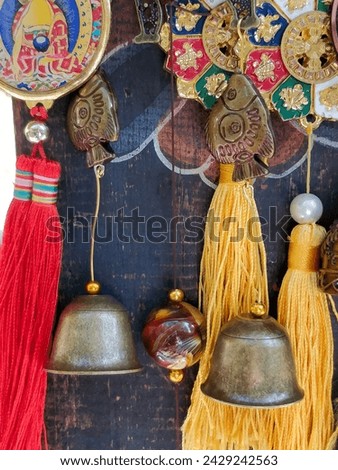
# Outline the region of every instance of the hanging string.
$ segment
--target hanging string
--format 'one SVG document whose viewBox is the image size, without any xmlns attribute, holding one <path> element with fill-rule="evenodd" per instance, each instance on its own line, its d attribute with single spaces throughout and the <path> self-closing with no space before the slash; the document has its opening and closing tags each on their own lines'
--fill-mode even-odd
<svg viewBox="0 0 338 470">
<path fill-rule="evenodd" d="M 177 177 L 176 179 L 175 164 L 176 159 L 175 150 L 175 108 L 174 110 L 175 103 L 175 79 L 173 67 L 174 60 L 173 39 L 173 34 L 172 27 L 174 8 L 174 2 L 172 2 L 170 6 L 170 60 L 171 64 L 170 71 L 170 80 L 171 102 L 171 143 L 172 165 L 171 181 L 172 183 L 171 202 L 172 210 L 172 220 L 178 221 L 176 220 L 178 209 L 177 204 L 176 191 Z M 176 238 L 177 234 L 177 226 L 175 222 L 174 226 L 176 233 L 172 245 L 173 269 L 173 279 L 174 289 L 178 288 L 177 287 L 177 242 Z"/>
<path fill-rule="evenodd" d="M 103 177 L 105 173 L 105 169 L 104 165 L 95 165 L 94 170 L 96 181 L 96 203 L 95 212 L 93 218 L 91 234 L 90 260 L 90 271 L 91 281 L 94 282 L 95 280 L 94 263 L 95 241 L 95 234 L 97 226 L 99 211 L 100 207 L 101 193 L 101 188 L 100 181 L 102 177 Z"/>
<path fill-rule="evenodd" d="M 306 128 L 306 130 L 308 137 L 307 160 L 307 168 L 306 187 L 306 193 L 310 194 L 311 174 L 311 161 L 313 142 L 313 126 L 310 122 Z"/>
<path fill-rule="evenodd" d="M 172 220 L 176 222 L 173 225 L 175 230 L 174 239 L 172 243 L 173 271 L 173 286 L 175 290 L 177 287 L 177 226 L 178 222 L 177 217 L 178 213 L 177 190 L 177 178 L 175 165 L 176 161 L 176 153 L 175 142 L 176 138 L 175 127 L 175 77 L 173 68 L 174 60 L 173 37 L 174 6 L 176 5 L 176 2 L 171 2 L 170 7 L 170 64 L 171 62 L 170 70 L 170 81 L 171 103 L 171 144 L 172 166 L 171 177 L 172 187 L 171 196 Z M 177 450 L 181 449 L 181 426 L 179 408 L 179 383 L 175 383 L 175 423 L 176 445 Z"/>
<path fill-rule="evenodd" d="M 35 106 L 30 110 L 30 114 L 33 119 L 38 122 L 44 123 L 47 121 L 48 117 L 48 112 L 46 108 L 42 105 L 39 104 Z M 32 148 L 31 155 L 31 157 L 36 158 L 40 157 L 42 159 L 47 161 L 47 157 L 44 149 L 43 142 L 44 141 L 39 141 L 39 142 L 35 144 Z"/>
</svg>

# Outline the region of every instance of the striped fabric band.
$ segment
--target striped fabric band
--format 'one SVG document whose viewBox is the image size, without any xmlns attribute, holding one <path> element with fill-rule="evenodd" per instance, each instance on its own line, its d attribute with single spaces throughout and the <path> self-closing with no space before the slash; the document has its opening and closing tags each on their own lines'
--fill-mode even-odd
<svg viewBox="0 0 338 470">
<path fill-rule="evenodd" d="M 14 192 L 14 198 L 17 199 L 27 201 L 31 200 L 32 195 L 33 177 L 32 172 L 17 169 L 16 174 Z"/>
<path fill-rule="evenodd" d="M 58 184 L 59 178 L 50 178 L 34 174 L 34 178 L 33 189 L 33 194 L 32 198 L 33 202 L 41 203 L 46 204 L 54 204 L 57 202 Z"/>
</svg>

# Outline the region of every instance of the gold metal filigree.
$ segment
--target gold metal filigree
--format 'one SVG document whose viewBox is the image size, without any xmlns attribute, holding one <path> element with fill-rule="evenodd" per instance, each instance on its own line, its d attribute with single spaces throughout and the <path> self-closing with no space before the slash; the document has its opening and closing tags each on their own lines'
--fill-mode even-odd
<svg viewBox="0 0 338 470">
<path fill-rule="evenodd" d="M 321 104 L 325 106 L 328 110 L 330 110 L 334 108 L 338 108 L 338 84 L 336 84 L 321 91 L 320 90 L 319 96 L 319 100 Z"/>
<path fill-rule="evenodd" d="M 292 89 L 291 87 L 282 89 L 278 96 L 284 101 L 283 105 L 288 111 L 292 109 L 297 111 L 302 110 L 304 106 L 308 104 L 308 100 L 305 96 L 302 85 L 297 83 Z"/>
<path fill-rule="evenodd" d="M 281 24 L 273 25 L 272 26 L 272 22 L 277 20 L 281 17 L 277 14 L 273 15 L 259 16 L 260 23 L 254 35 L 256 41 L 258 42 L 263 39 L 266 43 L 270 42 L 275 36 L 281 27 Z"/>
<path fill-rule="evenodd" d="M 274 72 L 275 68 L 275 64 L 274 62 L 268 54 L 264 53 L 261 56 L 261 60 L 259 61 L 255 61 L 253 64 L 254 69 L 254 73 L 259 81 L 262 82 L 266 79 L 268 79 L 275 80 L 275 76 Z"/>
<path fill-rule="evenodd" d="M 164 23 L 161 29 L 160 34 L 160 40 L 159 44 L 162 49 L 166 52 L 168 52 L 170 48 L 170 27 L 169 23 Z"/>
<path fill-rule="evenodd" d="M 292 20 L 286 29 L 283 36 L 281 46 L 281 50 L 283 61 L 290 74 L 297 79 L 310 84 L 317 84 L 327 81 L 336 75 L 338 70 L 337 56 L 333 46 L 331 33 L 330 18 L 328 14 L 320 11 L 313 11 L 301 15 Z"/>
<path fill-rule="evenodd" d="M 214 64 L 228 71 L 235 71 L 238 66 L 238 58 L 234 50 L 235 47 L 238 40 L 238 34 L 236 28 L 234 27 L 236 15 L 234 8 L 231 3 L 226 1 L 211 11 L 204 24 L 202 36 L 204 47 L 209 57 Z"/>
<path fill-rule="evenodd" d="M 220 96 L 223 92 L 225 89 L 227 85 L 227 81 L 225 75 L 222 73 L 217 73 L 219 74 L 214 74 L 207 77 L 205 86 L 204 86 L 207 91 L 209 96 Z"/>
<path fill-rule="evenodd" d="M 192 99 L 197 99 L 198 95 L 194 88 L 194 87 L 191 86 L 191 82 L 178 77 L 176 81 L 177 91 L 178 95 L 183 98 Z"/>
<path fill-rule="evenodd" d="M 179 4 L 179 8 L 177 8 L 176 13 L 176 20 L 175 25 L 177 30 L 181 32 L 183 28 L 188 32 L 194 29 L 201 16 L 193 12 L 200 8 L 200 3 L 194 4 L 193 5 L 190 1 L 186 4 Z"/>
<path fill-rule="evenodd" d="M 262 91 L 260 93 L 265 102 L 266 107 L 267 105 L 268 110 L 272 112 L 276 110 L 275 109 L 271 99 L 271 95 L 270 92 L 266 92 Z"/>
<path fill-rule="evenodd" d="M 201 51 L 195 51 L 192 44 L 191 44 L 187 42 L 183 44 L 183 49 L 186 51 L 183 53 L 178 52 L 180 51 L 176 51 L 175 54 L 177 57 L 176 61 L 177 63 L 183 71 L 187 70 L 188 68 L 193 67 L 196 71 L 198 68 L 197 59 L 203 57 L 203 52 Z"/>
<path fill-rule="evenodd" d="M 301 9 L 308 5 L 308 0 L 288 0 L 287 5 L 288 9 L 291 11 L 293 11 Z"/>
</svg>

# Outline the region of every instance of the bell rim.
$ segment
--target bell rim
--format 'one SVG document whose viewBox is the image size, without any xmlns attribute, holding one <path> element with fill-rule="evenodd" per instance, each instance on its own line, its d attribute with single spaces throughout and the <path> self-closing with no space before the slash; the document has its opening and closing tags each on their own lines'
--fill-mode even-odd
<svg viewBox="0 0 338 470">
<path fill-rule="evenodd" d="M 130 369 L 112 370 L 71 370 L 65 371 L 67 370 L 62 370 L 46 368 L 45 371 L 48 373 L 56 375 L 120 375 L 139 372 L 143 370 L 143 367 L 139 367 L 137 368 Z"/>
<path fill-rule="evenodd" d="M 257 404 L 246 404 L 236 403 L 219 399 L 211 396 L 203 390 L 203 383 L 200 388 L 203 394 L 209 398 L 221 404 L 226 405 L 233 406 L 239 408 L 246 408 L 265 409 L 286 408 L 286 407 L 294 405 L 300 402 L 304 399 L 305 393 L 304 395 L 304 390 L 299 388 L 298 393 L 298 399 L 284 403 L 271 405 Z"/>
</svg>

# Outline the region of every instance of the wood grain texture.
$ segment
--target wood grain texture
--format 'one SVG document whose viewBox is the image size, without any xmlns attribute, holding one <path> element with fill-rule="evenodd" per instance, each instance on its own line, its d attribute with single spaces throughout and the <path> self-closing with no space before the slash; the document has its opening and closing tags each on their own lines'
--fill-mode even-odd
<svg viewBox="0 0 338 470">
<path fill-rule="evenodd" d="M 138 32 L 137 18 L 131 1 L 116 0 L 113 5 L 113 24 L 107 59 L 102 66 L 117 95 L 121 133 L 120 140 L 112 145 L 119 157 L 108 166 L 102 184 L 102 201 L 99 225 L 99 238 L 96 250 L 96 272 L 105 293 L 113 294 L 129 311 L 138 354 L 144 370 L 137 374 L 107 377 L 49 376 L 46 417 L 49 446 L 53 449 L 176 449 L 175 388 L 166 377 L 166 373 L 154 364 L 145 352 L 141 340 L 142 327 L 151 309 L 165 302 L 168 290 L 173 286 L 173 251 L 168 229 L 163 228 L 164 241 L 156 242 L 146 221 L 154 217 L 169 224 L 172 216 L 171 197 L 173 180 L 177 198 L 177 214 L 184 220 L 193 217 L 202 227 L 213 192 L 212 187 L 201 180 L 200 174 L 179 174 L 173 179 L 170 169 L 164 164 L 165 158 L 171 163 L 170 128 L 162 125 L 170 111 L 170 75 L 163 70 L 164 54 L 156 45 L 138 46 L 132 44 L 132 39 Z M 51 138 L 46 146 L 47 154 L 61 163 L 63 169 L 58 205 L 65 233 L 65 238 L 58 313 L 77 295 L 84 293 L 84 286 L 89 277 L 89 231 L 87 223 L 94 210 L 95 198 L 95 181 L 93 173 L 85 167 L 85 155 L 74 148 L 70 142 L 65 127 L 68 96 L 55 104 L 50 113 Z M 258 179 L 255 184 L 255 193 L 266 239 L 272 315 L 276 315 L 277 294 L 285 271 L 288 246 L 286 239 L 294 224 L 289 217 L 289 204 L 293 197 L 305 190 L 305 163 L 288 175 L 274 179 Z M 321 222 L 327 229 L 337 215 L 337 187 L 336 182 L 338 159 L 334 142 L 338 140 L 337 123 L 324 123 L 315 134 L 323 139 L 315 142 L 313 153 L 312 191 L 320 197 L 325 209 Z M 196 305 L 199 265 L 203 244 L 199 229 L 194 236 L 179 222 L 177 244 L 177 274 L 180 287 L 185 290 L 188 301 Z M 176 163 L 183 169 L 197 168 L 207 156 L 201 136 L 202 130 L 182 114 L 175 144 Z M 29 152 L 29 146 L 24 140 L 21 130 L 30 118 L 24 104 L 15 101 L 15 110 L 18 153 Z M 197 367 L 190 369 L 179 389 L 180 425 L 185 416 Z M 119 233 L 118 215 L 131 216 L 137 212 L 145 223 L 140 223 L 137 234 L 131 223 L 124 223 L 124 234 Z M 206 115 L 197 102 L 188 104 L 187 112 L 201 123 Z M 304 151 L 304 144 L 298 133 L 298 140 L 294 137 L 295 153 L 287 158 L 299 158 Z M 285 125 L 285 132 L 280 131 L 280 139 L 286 141 L 295 131 L 291 125 Z M 276 159 L 275 173 L 284 171 L 289 164 L 283 156 L 283 165 Z M 217 169 L 207 174 L 207 183 L 215 181 Z M 338 393 L 338 373 L 334 378 L 334 394 Z M 338 331 L 337 324 L 333 322 L 337 351 Z M 161 136 L 148 137 L 162 126 Z M 290 146 L 284 145 L 283 155 Z M 159 159 L 159 148 L 163 155 Z"/>
</svg>

